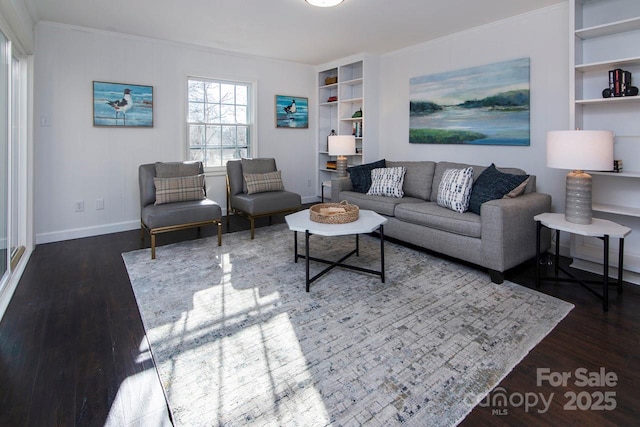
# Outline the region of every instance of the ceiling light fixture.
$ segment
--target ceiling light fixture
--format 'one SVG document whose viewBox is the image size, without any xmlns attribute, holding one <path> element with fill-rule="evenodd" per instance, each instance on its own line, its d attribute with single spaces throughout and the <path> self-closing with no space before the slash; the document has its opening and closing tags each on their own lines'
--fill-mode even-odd
<svg viewBox="0 0 640 427">
<path fill-rule="evenodd" d="M 304 0 L 308 3 L 314 6 L 321 7 L 331 7 L 336 6 L 343 2 L 343 0 Z"/>
</svg>

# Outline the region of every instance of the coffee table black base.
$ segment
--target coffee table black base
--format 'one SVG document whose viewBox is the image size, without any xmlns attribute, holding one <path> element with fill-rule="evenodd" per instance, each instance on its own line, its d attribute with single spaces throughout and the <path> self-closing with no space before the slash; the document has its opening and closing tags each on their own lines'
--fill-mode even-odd
<svg viewBox="0 0 640 427">
<path fill-rule="evenodd" d="M 308 230 L 305 233 L 305 254 L 298 254 L 298 244 L 297 231 L 294 231 L 294 262 L 298 263 L 298 259 L 305 259 L 306 281 L 306 292 L 310 292 L 310 284 L 326 274 L 335 267 L 340 267 L 357 271 L 376 275 L 381 277 L 381 282 L 385 284 L 384 257 L 384 234 L 383 227 L 381 224 L 378 230 L 380 238 L 380 260 L 381 266 L 379 271 L 343 263 L 344 261 L 353 255 L 359 256 L 359 235 L 355 233 L 355 249 L 349 252 L 336 261 L 328 260 L 310 256 L 309 251 L 309 238 L 311 234 Z M 312 277 L 310 277 L 310 261 L 314 261 L 330 265 Z"/>
</svg>

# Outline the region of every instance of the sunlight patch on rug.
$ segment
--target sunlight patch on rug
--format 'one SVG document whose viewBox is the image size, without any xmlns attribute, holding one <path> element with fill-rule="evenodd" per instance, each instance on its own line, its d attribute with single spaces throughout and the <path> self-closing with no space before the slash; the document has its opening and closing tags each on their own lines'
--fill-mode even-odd
<svg viewBox="0 0 640 427">
<path fill-rule="evenodd" d="M 388 242 L 385 246 L 387 281 L 383 285 L 378 277 L 337 268 L 312 285 L 310 294 L 304 291 L 304 262 L 293 263 L 293 233 L 281 225 L 257 230 L 255 241 L 250 241 L 248 231 L 224 235 L 222 248 L 216 246 L 216 237 L 157 247 L 157 260 L 150 260 L 149 249 L 123 254 L 155 361 L 176 425 L 282 425 L 319 426 L 344 424 L 393 425 L 455 425 L 573 308 L 570 304 L 509 282 L 497 286 L 481 271 Z M 325 238 L 312 235 L 312 254 L 336 259 L 354 244 L 352 236 Z M 366 267 L 378 267 L 379 243 L 369 236 L 361 236 L 359 256 L 348 261 Z M 314 266 L 313 274 L 325 266 Z"/>
</svg>

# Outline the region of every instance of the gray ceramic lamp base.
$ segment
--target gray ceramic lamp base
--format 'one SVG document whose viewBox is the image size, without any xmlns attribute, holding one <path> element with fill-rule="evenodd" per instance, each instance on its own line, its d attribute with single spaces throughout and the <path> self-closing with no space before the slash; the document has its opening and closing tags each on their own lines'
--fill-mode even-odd
<svg viewBox="0 0 640 427">
<path fill-rule="evenodd" d="M 566 175 L 566 197 L 565 220 L 572 223 L 585 225 L 592 223 L 592 179 L 590 175 L 580 170 L 575 170 Z"/>
<path fill-rule="evenodd" d="M 336 164 L 337 176 L 338 178 L 347 177 L 348 175 L 347 170 L 348 160 L 347 162 L 347 157 L 343 156 L 339 156 L 337 159 Z"/>
</svg>

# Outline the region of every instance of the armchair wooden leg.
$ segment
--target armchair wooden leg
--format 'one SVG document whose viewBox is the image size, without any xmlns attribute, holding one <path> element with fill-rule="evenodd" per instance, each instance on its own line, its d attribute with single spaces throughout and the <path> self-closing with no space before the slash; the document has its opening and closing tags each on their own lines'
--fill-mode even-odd
<svg viewBox="0 0 640 427">
<path fill-rule="evenodd" d="M 151 234 L 151 259 L 156 259 L 155 248 L 156 242 L 156 238 L 155 234 Z"/>
<path fill-rule="evenodd" d="M 144 247 L 145 232 L 144 227 L 141 227 L 141 249 L 145 248 Z"/>
<path fill-rule="evenodd" d="M 255 221 L 253 217 L 249 217 L 250 222 L 251 240 L 255 239 L 254 238 Z"/>
<path fill-rule="evenodd" d="M 217 224 L 218 240 L 218 246 L 221 246 L 222 242 L 222 224 L 220 220 Z"/>
</svg>

